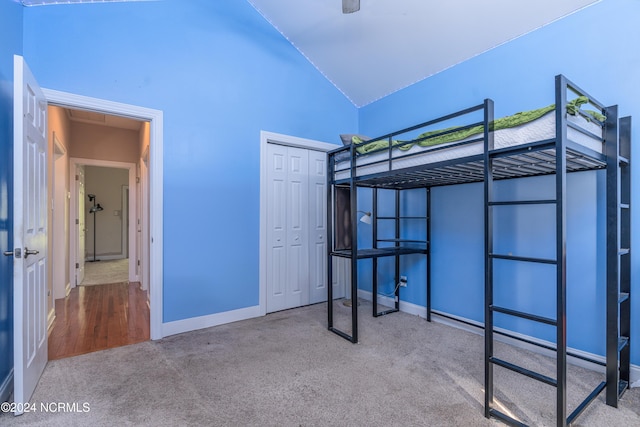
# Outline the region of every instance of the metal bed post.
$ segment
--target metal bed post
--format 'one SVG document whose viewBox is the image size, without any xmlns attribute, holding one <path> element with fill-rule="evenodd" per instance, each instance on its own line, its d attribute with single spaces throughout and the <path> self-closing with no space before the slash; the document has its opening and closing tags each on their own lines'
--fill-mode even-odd
<svg viewBox="0 0 640 427">
<path fill-rule="evenodd" d="M 621 191 L 620 218 L 621 247 L 625 249 L 620 252 L 619 278 L 620 298 L 620 334 L 626 338 L 626 346 L 621 350 L 620 359 L 620 380 L 625 382 L 624 388 L 619 387 L 619 399 L 630 384 L 630 358 L 631 328 L 631 213 L 631 117 L 620 118 L 619 126 L 620 142 L 620 173 Z"/>
<path fill-rule="evenodd" d="M 429 187 L 425 187 L 426 191 L 426 238 L 426 269 L 427 267 L 426 276 L 426 320 L 430 322 L 431 320 L 431 190 Z"/>
<path fill-rule="evenodd" d="M 485 417 L 491 417 L 493 410 L 493 364 L 491 360 L 493 356 L 493 331 L 494 327 L 492 306 L 493 302 L 493 262 L 490 256 L 493 252 L 493 217 L 491 204 L 493 189 L 493 173 L 492 169 L 493 161 L 489 153 L 494 149 L 493 132 L 493 101 L 488 99 L 484 101 L 484 227 L 485 249 L 484 259 L 485 263 L 485 311 L 484 315 L 485 333 L 484 365 L 485 369 Z"/>
<path fill-rule="evenodd" d="M 400 233 L 401 212 L 400 201 L 400 190 L 396 188 L 395 193 L 395 236 L 396 242 L 393 244 L 397 247 L 401 246 L 400 241 L 401 236 Z M 400 256 L 396 254 L 395 259 L 395 268 L 394 297 L 395 301 L 394 306 L 395 310 L 399 311 L 400 289 L 399 282 L 400 284 Z"/>
<path fill-rule="evenodd" d="M 617 106 L 605 108 L 606 121 L 607 191 L 607 334 L 606 356 L 607 364 L 606 372 L 607 380 L 606 404 L 617 408 L 619 400 L 629 386 L 630 376 L 630 187 L 630 143 L 631 121 L 630 117 L 620 118 L 618 129 Z"/>
<path fill-rule="evenodd" d="M 378 217 L 377 213 L 378 201 L 378 188 L 376 187 L 372 189 L 372 239 L 372 245 L 374 249 L 378 249 Z M 373 256 L 372 261 L 373 278 L 372 276 L 372 309 L 374 318 L 378 316 L 378 258 Z"/>
<path fill-rule="evenodd" d="M 351 150 L 351 178 L 349 184 L 350 189 L 351 225 L 351 256 L 350 260 L 351 268 L 351 307 L 352 329 L 351 340 L 354 344 L 358 342 L 358 321 L 357 317 L 358 297 L 357 291 L 358 289 L 358 274 L 357 270 L 358 264 L 358 228 L 357 193 L 355 159 L 355 149 L 352 145 Z"/>
<path fill-rule="evenodd" d="M 334 177 L 335 161 L 334 156 L 328 155 L 327 168 L 327 201 L 326 205 L 327 211 L 326 216 L 327 220 L 327 305 L 328 329 L 332 331 L 333 325 L 333 258 L 332 253 L 334 249 L 334 232 L 333 228 L 334 196 Z"/>
<path fill-rule="evenodd" d="M 566 157 L 567 135 L 566 124 L 567 84 L 565 77 L 560 75 L 555 77 L 556 117 L 556 248 L 556 352 L 557 365 L 556 386 L 557 400 L 556 405 L 557 427 L 566 427 L 566 396 L 567 392 L 566 355 L 567 340 L 566 335 L 566 206 L 566 169 L 567 161 Z"/>
</svg>

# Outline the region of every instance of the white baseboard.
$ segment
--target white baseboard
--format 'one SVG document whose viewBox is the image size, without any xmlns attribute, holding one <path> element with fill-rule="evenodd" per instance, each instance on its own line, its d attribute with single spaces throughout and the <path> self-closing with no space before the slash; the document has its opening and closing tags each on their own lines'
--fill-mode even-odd
<svg viewBox="0 0 640 427">
<path fill-rule="evenodd" d="M 438 313 L 432 310 L 432 320 L 450 326 L 477 334 L 483 335 L 483 323 L 457 316 L 447 314 L 448 317 L 439 316 Z M 603 373 L 605 372 L 605 367 L 597 363 L 593 363 L 582 359 L 582 357 L 604 363 L 606 358 L 602 356 L 571 348 L 567 348 L 568 351 L 580 357 L 567 356 L 567 361 L 572 364 Z M 520 348 L 552 357 L 556 354 L 554 351 L 548 350 L 537 345 L 527 343 L 518 339 L 496 334 L 496 339 L 514 346 Z M 426 319 L 426 307 L 421 306 L 411 303 L 400 301 L 400 311 L 421 317 Z M 516 337 L 528 340 L 537 344 L 554 347 L 556 344 L 547 341 L 499 328 L 495 331 L 507 333 Z M 630 368 L 630 387 L 640 387 L 640 366 L 632 364 Z M 378 302 L 388 306 L 394 306 L 394 299 L 384 296 L 379 296 Z M 367 291 L 358 290 L 358 297 L 370 301 L 372 300 L 372 293 Z"/>
<path fill-rule="evenodd" d="M 14 372 L 12 368 L 11 370 L 0 386 L 0 402 L 8 402 L 11 395 L 13 391 L 13 384 Z"/>
<path fill-rule="evenodd" d="M 48 314 L 47 325 L 48 330 L 50 331 L 56 316 L 55 314 L 55 310 L 53 307 L 49 312 Z"/>
<path fill-rule="evenodd" d="M 71 288 L 71 284 L 72 283 L 68 282 L 65 287 L 65 297 L 69 295 L 71 291 L 72 287 Z"/>
<path fill-rule="evenodd" d="M 262 316 L 259 305 L 210 315 L 169 322 L 162 324 L 162 337 L 164 337 L 177 334 L 220 325 Z"/>
</svg>

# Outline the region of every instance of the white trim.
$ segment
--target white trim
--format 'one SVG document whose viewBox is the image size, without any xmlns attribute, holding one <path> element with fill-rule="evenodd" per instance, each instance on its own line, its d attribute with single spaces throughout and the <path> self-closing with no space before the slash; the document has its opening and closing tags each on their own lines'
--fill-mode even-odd
<svg viewBox="0 0 640 427">
<path fill-rule="evenodd" d="M 267 212 L 268 208 L 267 201 L 267 144 L 271 143 L 300 148 L 326 152 L 338 148 L 338 145 L 266 131 L 260 131 L 260 223 L 259 252 L 259 307 L 261 315 L 266 315 L 267 309 L 267 267 L 266 263 L 267 253 Z"/>
<path fill-rule="evenodd" d="M 66 150 L 65 146 L 61 143 L 55 131 L 52 132 L 53 137 L 54 151 L 54 162 L 57 158 L 58 157 L 66 154 Z"/>
<path fill-rule="evenodd" d="M 202 316 L 164 323 L 162 326 L 162 333 L 163 337 L 221 325 L 262 316 L 260 305 L 250 307 Z"/>
<path fill-rule="evenodd" d="M 121 225 L 121 248 L 122 256 L 129 259 L 129 281 L 139 281 L 139 277 L 137 276 L 136 261 L 135 255 L 132 255 L 132 248 L 137 254 L 138 250 L 137 228 L 136 219 L 138 217 L 138 204 L 143 202 L 137 198 L 137 193 L 134 193 L 133 198 L 135 205 L 135 213 L 133 217 L 131 215 L 129 200 L 132 196 L 129 190 L 131 185 L 123 185 L 121 188 L 121 201 L 123 208 L 120 213 Z M 137 179 L 137 165 L 135 165 L 133 173 L 135 174 L 134 183 Z M 126 219 L 125 216 L 125 206 L 127 211 Z"/>
<path fill-rule="evenodd" d="M 447 313 L 451 318 L 438 315 L 438 313 L 432 311 L 432 321 L 463 330 L 479 335 L 483 335 L 483 323 Z M 521 340 L 501 335 L 497 335 L 496 340 L 506 343 L 515 347 L 551 357 L 555 357 L 555 351 L 548 350 L 539 346 L 521 341 Z M 571 364 L 605 374 L 606 367 L 575 357 L 567 355 L 567 361 Z M 400 301 L 400 311 L 421 317 L 426 319 L 426 307 L 402 301 Z M 496 331 L 501 332 L 508 333 L 519 338 L 525 339 L 532 342 L 547 346 L 554 346 L 554 343 L 526 335 L 514 332 L 501 328 L 495 328 Z M 568 347 L 567 350 L 576 355 L 594 360 L 603 363 L 607 362 L 604 356 L 598 355 Z M 640 387 L 640 366 L 632 364 L 630 370 L 630 387 Z M 358 289 L 358 297 L 368 301 L 372 301 L 372 292 Z M 380 296 L 379 300 L 381 304 L 386 305 L 390 307 L 394 307 L 394 299 L 384 296 Z M 470 324 L 476 325 L 477 327 L 471 326 Z"/>
<path fill-rule="evenodd" d="M 162 110 L 157 110 L 99 99 L 48 89 L 43 89 L 44 95 L 49 103 L 65 107 L 82 109 L 144 120 L 150 122 L 150 171 L 149 183 L 150 193 L 150 230 L 151 234 L 150 243 L 150 335 L 153 340 L 162 338 L 163 277 L 163 135 L 163 114 Z"/>
<path fill-rule="evenodd" d="M 55 309 L 53 306 L 49 311 L 48 315 L 47 324 L 47 328 L 50 333 L 51 328 L 56 317 L 55 314 Z"/>
</svg>

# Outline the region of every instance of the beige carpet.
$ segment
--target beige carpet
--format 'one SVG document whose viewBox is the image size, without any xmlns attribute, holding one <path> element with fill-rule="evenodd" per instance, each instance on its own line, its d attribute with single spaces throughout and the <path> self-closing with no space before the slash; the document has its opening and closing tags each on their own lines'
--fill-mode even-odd
<svg viewBox="0 0 640 427">
<path fill-rule="evenodd" d="M 85 275 L 81 284 L 82 286 L 106 284 L 126 282 L 128 281 L 128 277 L 129 259 L 120 259 L 118 260 L 109 260 L 94 262 L 85 262 Z"/>
<path fill-rule="evenodd" d="M 362 301 L 360 315 L 360 344 L 354 345 L 326 330 L 326 303 L 285 311 L 262 317 L 132 345 L 49 362 L 32 399 L 38 410 L 17 417 L 0 412 L 0 426 L 84 427 L 117 426 L 231 426 L 289 427 L 360 426 L 494 427 L 505 426 L 500 421 L 483 418 L 483 336 L 402 313 L 374 318 L 370 315 L 371 305 Z M 496 400 L 515 416 L 533 426 L 555 426 L 555 388 L 496 367 Z M 618 409 L 606 406 L 602 393 L 576 421 L 575 427 L 616 427 L 640 425 L 640 387 L 626 392 Z M 602 380 L 602 374 L 572 366 L 569 370 L 568 400 L 573 408 Z M 553 373 L 554 361 L 546 357 L 500 344 L 496 346 L 502 358 L 535 368 L 544 373 Z M 39 405 L 57 402 L 70 405 L 69 409 L 46 413 Z M 349 309 L 336 306 L 339 316 L 349 314 Z"/>
</svg>

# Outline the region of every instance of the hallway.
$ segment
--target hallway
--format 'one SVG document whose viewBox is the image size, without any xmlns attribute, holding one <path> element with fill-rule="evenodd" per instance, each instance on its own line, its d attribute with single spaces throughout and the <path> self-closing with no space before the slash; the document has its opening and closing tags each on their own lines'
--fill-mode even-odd
<svg viewBox="0 0 640 427">
<path fill-rule="evenodd" d="M 48 342 L 49 361 L 150 340 L 149 317 L 149 307 L 146 293 L 141 290 L 138 282 L 122 283 L 74 287 L 66 298 L 57 300 L 55 310 L 57 315 L 50 332 Z"/>
</svg>

